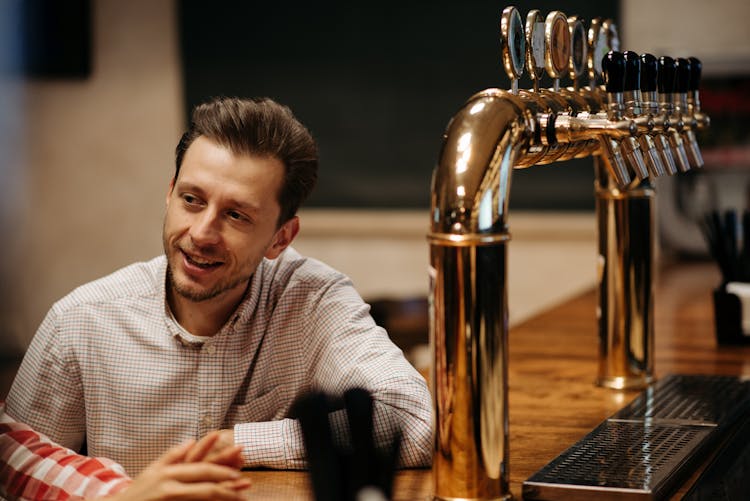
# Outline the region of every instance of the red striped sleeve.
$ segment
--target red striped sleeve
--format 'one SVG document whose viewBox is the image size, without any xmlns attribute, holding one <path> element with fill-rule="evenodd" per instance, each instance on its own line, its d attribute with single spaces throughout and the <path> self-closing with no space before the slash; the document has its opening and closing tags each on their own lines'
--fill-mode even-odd
<svg viewBox="0 0 750 501">
<path fill-rule="evenodd" d="M 11 417 L 4 413 L 4 404 L 0 402 L 0 496 L 12 500 L 32 500 L 61 501 L 89 499 L 100 497 L 118 492 L 129 485 L 131 481 L 121 466 L 107 459 L 85 457 L 54 443 L 45 436 L 35 432 L 25 425 L 14 421 Z"/>
</svg>

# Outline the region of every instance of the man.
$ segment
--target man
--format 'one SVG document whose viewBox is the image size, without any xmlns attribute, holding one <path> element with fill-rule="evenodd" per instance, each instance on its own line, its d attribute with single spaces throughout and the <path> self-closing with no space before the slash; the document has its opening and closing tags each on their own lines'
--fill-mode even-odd
<svg viewBox="0 0 750 501">
<path fill-rule="evenodd" d="M 219 98 L 197 107 L 176 151 L 176 170 L 167 194 L 163 234 L 164 256 L 128 267 L 79 288 L 53 306 L 34 337 L 9 394 L 6 413 L 66 447 L 79 451 L 85 439 L 88 453 L 116 461 L 135 475 L 170 446 L 220 429 L 217 449 L 235 443 L 242 446 L 243 467 L 304 468 L 304 450 L 300 426 L 291 413 L 296 398 L 312 390 L 341 394 L 351 387 L 362 387 L 374 395 L 376 440 L 385 444 L 400 427 L 403 433 L 400 462 L 407 466 L 427 465 L 431 452 L 430 398 L 424 381 L 371 318 L 368 309 L 346 277 L 315 260 L 302 257 L 289 246 L 299 231 L 298 207 L 312 190 L 317 176 L 317 149 L 309 132 L 286 108 L 272 101 Z M 345 429 L 345 416 L 335 411 L 330 418 L 337 433 Z"/>
</svg>

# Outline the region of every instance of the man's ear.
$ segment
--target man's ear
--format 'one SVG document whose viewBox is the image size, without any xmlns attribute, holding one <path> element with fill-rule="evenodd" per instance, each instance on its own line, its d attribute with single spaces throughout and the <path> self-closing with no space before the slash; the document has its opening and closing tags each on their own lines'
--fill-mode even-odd
<svg viewBox="0 0 750 501">
<path fill-rule="evenodd" d="M 294 217 L 285 222 L 277 231 L 273 238 L 271 245 L 267 249 L 264 255 L 267 259 L 274 259 L 278 257 L 285 248 L 289 246 L 299 232 L 299 220 L 298 216 L 294 216 Z"/>
<path fill-rule="evenodd" d="M 169 184 L 168 190 L 167 190 L 165 202 L 166 202 L 166 206 L 168 207 L 170 199 L 170 197 L 174 189 L 175 184 L 175 180 L 173 177 Z"/>
</svg>

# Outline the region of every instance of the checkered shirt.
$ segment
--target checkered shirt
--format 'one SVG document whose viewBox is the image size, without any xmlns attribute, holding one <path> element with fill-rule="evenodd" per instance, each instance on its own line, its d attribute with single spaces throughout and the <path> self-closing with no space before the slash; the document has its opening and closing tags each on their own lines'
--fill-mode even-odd
<svg viewBox="0 0 750 501">
<path fill-rule="evenodd" d="M 26 425 L 18 422 L 4 413 L 4 404 L 0 402 L 0 499 L 19 500 L 69 501 L 98 498 L 118 492 L 129 485 L 131 481 L 121 466 L 109 460 L 82 456 L 68 449 L 56 445 L 43 435 L 37 433 Z"/>
<path fill-rule="evenodd" d="M 355 386 L 368 390 L 375 400 L 375 439 L 382 445 L 401 427 L 403 435 L 400 461 L 403 466 L 429 465 L 431 454 L 431 402 L 425 381 L 369 315 L 369 310 L 347 277 L 314 259 L 305 258 L 289 247 L 277 260 L 264 260 L 254 273 L 245 299 L 220 331 L 209 339 L 190 335 L 175 322 L 168 310 L 165 293 L 166 259 L 163 255 L 145 263 L 136 263 L 79 288 L 53 306 L 34 337 L 7 398 L 7 413 L 66 447 L 80 451 L 85 438 L 88 454 L 113 459 L 134 475 L 170 447 L 191 438 L 198 439 L 213 429 L 233 428 L 236 443 L 243 445 L 244 466 L 289 469 L 305 468 L 301 425 L 290 414 L 293 401 L 312 390 L 338 395 Z M 347 417 L 336 411 L 329 416 L 335 434 L 341 436 Z"/>
</svg>

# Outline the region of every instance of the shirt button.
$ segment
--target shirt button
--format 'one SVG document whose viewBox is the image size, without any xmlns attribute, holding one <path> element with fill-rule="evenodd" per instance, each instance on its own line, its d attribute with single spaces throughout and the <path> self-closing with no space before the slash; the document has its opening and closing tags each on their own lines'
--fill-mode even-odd
<svg viewBox="0 0 750 501">
<path fill-rule="evenodd" d="M 211 345 L 208 345 L 206 348 L 206 350 L 209 355 L 213 355 L 215 352 L 215 346 Z"/>
<path fill-rule="evenodd" d="M 212 425 L 212 420 L 210 416 L 206 415 L 205 414 L 202 418 L 202 423 L 207 427 Z"/>
</svg>

